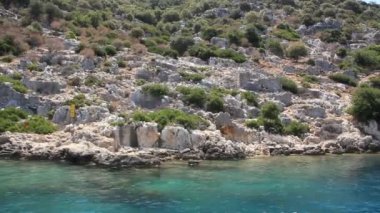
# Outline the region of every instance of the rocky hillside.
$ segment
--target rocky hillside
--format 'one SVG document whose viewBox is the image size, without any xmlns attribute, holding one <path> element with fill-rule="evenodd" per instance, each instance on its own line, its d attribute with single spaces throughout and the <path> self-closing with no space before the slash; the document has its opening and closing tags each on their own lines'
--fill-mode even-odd
<svg viewBox="0 0 380 213">
<path fill-rule="evenodd" d="M 159 164 L 161 160 L 178 159 L 239 159 L 261 155 L 281 155 L 300 154 L 309 155 L 374 152 L 380 151 L 380 6 L 352 0 L 258 0 L 215 1 L 167 0 L 18 0 L 14 1 L 2 0 L 0 12 L 0 109 L 0 156 L 31 159 L 67 160 L 72 162 L 119 166 Z"/>
</svg>

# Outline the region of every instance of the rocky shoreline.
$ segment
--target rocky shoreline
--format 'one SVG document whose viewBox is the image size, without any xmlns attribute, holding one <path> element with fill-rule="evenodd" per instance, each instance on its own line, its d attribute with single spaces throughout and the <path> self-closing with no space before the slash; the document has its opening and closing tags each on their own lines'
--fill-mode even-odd
<svg viewBox="0 0 380 213">
<path fill-rule="evenodd" d="M 191 146 L 186 147 L 179 143 L 183 143 L 183 138 L 173 138 L 176 146 L 184 146 L 180 149 L 157 148 L 135 148 L 124 146 L 117 140 L 110 143 L 110 147 L 87 141 L 78 141 L 78 136 L 66 131 L 60 131 L 50 135 L 43 135 L 20 133 L 7 133 L 0 135 L 0 159 L 44 160 L 55 161 L 63 161 L 75 164 L 117 168 L 128 167 L 155 167 L 166 161 L 177 160 L 240 160 L 262 156 L 315 155 L 354 153 L 362 154 L 367 153 L 376 153 L 380 151 L 380 144 L 373 141 L 371 136 L 363 136 L 353 133 L 348 133 L 340 135 L 335 141 L 331 140 L 326 141 L 316 144 L 302 144 L 292 138 L 286 138 L 282 136 L 270 135 L 265 135 L 263 141 L 254 143 L 233 142 L 222 137 L 218 133 L 220 131 L 196 131 L 191 133 L 190 140 Z M 116 129 L 113 131 L 121 131 Z"/>
</svg>

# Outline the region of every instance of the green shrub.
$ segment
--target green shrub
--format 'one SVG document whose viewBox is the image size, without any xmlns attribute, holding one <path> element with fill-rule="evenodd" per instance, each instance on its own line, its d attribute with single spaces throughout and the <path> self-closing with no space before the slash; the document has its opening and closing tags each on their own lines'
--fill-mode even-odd
<svg viewBox="0 0 380 213">
<path fill-rule="evenodd" d="M 14 79 L 8 76 L 2 75 L 0 75 L 0 83 L 5 83 L 7 82 L 12 84 L 12 88 L 16 91 L 22 93 L 27 93 L 28 89 L 20 80 L 21 79 Z"/>
<path fill-rule="evenodd" d="M 165 22 L 171 22 L 180 21 L 180 16 L 178 12 L 172 10 L 170 11 L 165 12 L 162 16 L 162 20 Z"/>
<path fill-rule="evenodd" d="M 260 126 L 260 124 L 258 120 L 250 119 L 252 120 L 246 120 L 245 122 L 245 126 L 249 127 L 247 128 L 258 129 Z"/>
<path fill-rule="evenodd" d="M 140 121 L 147 122 L 154 122 L 158 123 L 160 129 L 163 129 L 165 126 L 170 125 L 177 124 L 182 126 L 187 129 L 194 129 L 201 128 L 205 126 L 207 127 L 208 126 L 208 122 L 196 115 L 194 115 L 188 114 L 182 111 L 174 109 L 162 109 L 157 111 L 148 113 L 146 112 L 137 111 L 133 114 L 132 119 L 136 122 Z"/>
<path fill-rule="evenodd" d="M 304 24 L 306 26 L 311 26 L 315 24 L 316 23 L 316 19 L 315 21 L 312 16 L 308 14 L 304 15 L 301 19 L 302 19 L 302 24 Z"/>
<path fill-rule="evenodd" d="M 282 77 L 281 76 L 280 81 L 282 85 L 282 88 L 286 91 L 292 92 L 293 94 L 297 94 L 298 92 L 298 87 L 296 83 L 292 80 L 284 77 Z"/>
<path fill-rule="evenodd" d="M 299 42 L 291 44 L 290 44 L 286 50 L 286 53 L 288 57 L 293 59 L 298 60 L 299 58 L 300 57 L 307 56 L 308 53 L 306 48 L 304 44 Z"/>
<path fill-rule="evenodd" d="M 346 57 L 347 55 L 347 50 L 344 48 L 339 48 L 336 53 L 336 55 L 342 58 Z"/>
<path fill-rule="evenodd" d="M 93 45 L 92 48 L 93 49 L 96 56 L 98 56 L 103 57 L 107 55 L 107 53 L 104 48 L 98 45 Z"/>
<path fill-rule="evenodd" d="M 318 77 L 310 75 L 307 75 L 303 76 L 303 81 L 309 83 L 319 83 L 319 81 Z"/>
<path fill-rule="evenodd" d="M 27 123 L 22 124 L 18 124 L 16 128 L 18 129 L 22 129 L 22 132 L 30 132 L 38 134 L 49 134 L 55 132 L 57 129 L 54 124 L 51 123 L 51 122 L 40 116 L 33 116 L 26 121 Z"/>
<path fill-rule="evenodd" d="M 350 10 L 356 13 L 361 13 L 362 11 L 363 10 L 361 6 L 357 1 L 353 0 L 345 0 L 347 1 L 343 1 L 345 2 L 341 4 L 343 4 L 343 8 L 347 10 Z"/>
<path fill-rule="evenodd" d="M 257 107 L 258 105 L 257 97 L 254 93 L 249 91 L 244 91 L 246 92 L 242 92 L 241 95 L 243 99 L 245 99 L 248 105 L 255 106 Z"/>
<path fill-rule="evenodd" d="M 206 28 L 202 33 L 202 38 L 206 40 L 210 40 L 213 37 L 215 37 L 219 35 L 219 33 L 217 29 L 210 27 L 208 28 Z"/>
<path fill-rule="evenodd" d="M 303 124 L 299 122 L 295 121 L 292 121 L 292 122 L 285 126 L 284 129 L 284 134 L 290 135 L 294 135 L 300 137 L 306 133 L 310 132 L 309 131 L 309 126 L 307 124 Z"/>
<path fill-rule="evenodd" d="M 145 11 L 147 12 L 142 12 L 135 14 L 135 18 L 136 18 L 143 22 L 148 24 L 155 25 L 157 22 L 155 15 L 151 12 L 149 11 Z"/>
<path fill-rule="evenodd" d="M 370 120 L 380 121 L 380 89 L 374 88 L 361 87 L 357 89 L 353 95 L 352 100 L 352 105 L 349 111 L 357 120 L 364 122 L 366 122 Z"/>
<path fill-rule="evenodd" d="M 117 61 L 118 67 L 123 68 L 127 67 L 127 63 L 126 62 L 122 60 L 119 60 Z"/>
<path fill-rule="evenodd" d="M 24 50 L 19 43 L 16 42 L 13 36 L 6 35 L 1 38 L 0 39 L 0 56 L 7 55 L 12 55 L 17 56 L 21 54 Z"/>
<path fill-rule="evenodd" d="M 285 39 L 291 41 L 298 41 L 300 39 L 300 35 L 293 29 L 287 25 L 285 24 L 281 24 L 277 26 L 278 27 L 274 29 L 273 34 L 279 38 Z"/>
<path fill-rule="evenodd" d="M 375 88 L 380 89 L 380 76 L 375 76 L 377 77 L 371 77 L 369 80 L 370 85 Z"/>
<path fill-rule="evenodd" d="M 266 119 L 270 119 L 274 120 L 278 119 L 279 113 L 280 115 L 280 110 L 276 104 L 272 102 L 268 102 L 264 104 L 263 104 L 261 108 L 261 117 L 265 118 Z"/>
<path fill-rule="evenodd" d="M 20 109 L 9 107 L 11 108 L 0 109 L 0 133 L 7 131 L 16 132 L 27 132 L 41 134 L 49 134 L 57 130 L 54 124 L 42 117 L 38 116 L 34 116 L 28 117 L 28 113 Z"/>
<path fill-rule="evenodd" d="M 175 50 L 180 54 L 178 55 L 183 55 L 188 49 L 188 48 L 194 44 L 194 42 L 192 38 L 190 37 L 176 37 L 170 44 L 171 48 Z"/>
<path fill-rule="evenodd" d="M 57 6 L 50 2 L 49 2 L 45 5 L 45 9 L 46 17 L 49 23 L 53 21 L 54 19 L 61 18 L 63 16 L 62 12 Z"/>
<path fill-rule="evenodd" d="M 196 73 L 192 73 L 181 71 L 183 72 L 179 72 L 179 73 L 182 77 L 183 79 L 187 81 L 191 81 L 195 83 L 201 82 L 205 77 L 203 74 Z"/>
<path fill-rule="evenodd" d="M 191 104 L 201 108 L 203 108 L 207 100 L 207 95 L 204 89 L 198 88 L 184 87 L 180 86 L 182 87 L 177 87 L 177 91 L 183 94 L 184 96 L 184 102 L 188 103 L 186 104 Z"/>
<path fill-rule="evenodd" d="M 329 77 L 330 79 L 339 83 L 341 83 L 351 86 L 356 87 L 357 85 L 357 81 L 354 79 L 344 74 L 340 73 L 336 73 L 336 74 L 329 75 Z"/>
<path fill-rule="evenodd" d="M 257 32 L 257 31 L 256 27 L 252 26 L 251 26 L 246 29 L 245 35 L 249 42 L 255 47 L 259 47 L 260 45 L 261 38 L 260 37 Z"/>
<path fill-rule="evenodd" d="M 275 55 L 280 56 L 278 57 L 283 57 L 284 55 L 284 51 L 279 41 L 277 40 L 275 40 L 271 39 L 267 41 L 267 49 L 272 53 Z"/>
<path fill-rule="evenodd" d="M 241 45 L 241 39 L 242 39 L 244 35 L 240 32 L 236 30 L 229 32 L 227 36 L 228 36 L 229 42 L 232 44 Z"/>
<path fill-rule="evenodd" d="M 192 56 L 199 58 L 203 60 L 207 60 L 211 57 L 215 57 L 216 55 L 214 51 L 208 47 L 203 45 L 198 44 L 193 46 L 189 49 L 189 54 Z"/>
<path fill-rule="evenodd" d="M 100 86 L 102 83 L 102 81 L 95 76 L 94 75 L 90 75 L 86 77 L 84 84 L 89 87 L 96 86 Z"/>
<path fill-rule="evenodd" d="M 320 38 L 323 41 L 329 43 L 338 42 L 342 41 L 342 43 L 344 43 L 342 39 L 342 35 L 341 31 L 337 30 L 326 30 L 321 33 Z"/>
<path fill-rule="evenodd" d="M 246 56 L 245 58 L 244 54 L 237 52 L 231 49 L 218 49 L 215 51 L 215 55 L 218 57 L 222 58 L 226 58 L 234 60 L 237 63 L 244 63 L 246 60 Z"/>
<path fill-rule="evenodd" d="M 224 103 L 223 99 L 219 96 L 215 94 L 211 94 L 208 98 L 208 100 L 206 104 L 206 107 L 208 111 L 216 113 L 221 112 L 224 110 Z"/>
<path fill-rule="evenodd" d="M 160 98 L 166 95 L 168 95 L 169 91 L 169 88 L 165 85 L 157 83 L 153 83 L 153 84 L 144 85 L 142 88 L 142 91 L 146 94 L 148 94 L 154 97 L 158 97 Z"/>
<path fill-rule="evenodd" d="M 143 29 L 139 28 L 134 28 L 130 31 L 130 35 L 135 38 L 140 38 L 144 36 L 144 32 Z"/>
<path fill-rule="evenodd" d="M 41 1 L 37 0 L 33 1 L 32 1 L 29 6 L 29 13 L 31 17 L 35 20 L 38 20 L 42 15 L 44 11 L 43 12 L 44 7 L 43 3 Z"/>
<path fill-rule="evenodd" d="M 105 51 L 107 55 L 112 56 L 116 55 L 117 53 L 117 51 L 115 47 L 111 45 L 108 45 L 104 47 L 104 51 Z"/>
<path fill-rule="evenodd" d="M 75 105 L 76 110 L 77 109 L 82 107 L 91 105 L 91 101 L 87 99 L 85 95 L 84 94 L 81 94 L 74 96 L 74 98 L 65 102 L 65 105 Z"/>
<path fill-rule="evenodd" d="M 364 68 L 369 69 L 380 69 L 380 45 L 372 45 L 374 46 L 369 46 L 369 47 L 358 50 L 354 53 L 354 59 L 356 64 Z"/>
</svg>

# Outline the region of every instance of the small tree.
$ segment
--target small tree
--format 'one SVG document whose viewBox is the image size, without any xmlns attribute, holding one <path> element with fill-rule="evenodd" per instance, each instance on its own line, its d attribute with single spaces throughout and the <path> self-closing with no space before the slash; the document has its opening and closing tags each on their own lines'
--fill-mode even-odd
<svg viewBox="0 0 380 213">
<path fill-rule="evenodd" d="M 299 58 L 300 57 L 307 56 L 308 53 L 306 48 L 304 44 L 300 42 L 295 42 L 297 43 L 290 44 L 288 48 L 286 49 L 286 53 L 288 57 L 293 59 L 298 60 Z"/>
<path fill-rule="evenodd" d="M 380 89 L 373 88 L 361 87 L 356 90 L 353 96 L 352 101 L 352 106 L 349 111 L 357 120 L 364 122 L 366 122 L 370 120 L 380 121 Z"/>
<path fill-rule="evenodd" d="M 261 39 L 257 32 L 256 27 L 252 26 L 251 26 L 246 29 L 246 34 L 245 32 L 246 37 L 251 44 L 255 47 L 259 47 L 260 45 L 260 41 Z"/>
<path fill-rule="evenodd" d="M 182 55 L 187 51 L 189 47 L 193 45 L 194 43 L 193 39 L 190 37 L 177 37 L 172 41 L 170 45 L 172 49 L 176 50 L 179 54 L 180 55 Z"/>
<path fill-rule="evenodd" d="M 36 0 L 32 2 L 31 3 L 29 6 L 29 12 L 31 16 L 32 19 L 34 19 L 38 20 L 41 16 L 43 13 L 44 8 L 42 3 L 38 0 Z"/>
<path fill-rule="evenodd" d="M 61 18 L 62 17 L 62 13 L 60 9 L 55 5 L 54 4 L 49 2 L 49 3 L 46 4 L 45 8 L 45 12 L 47 16 L 47 20 L 50 24 L 54 19 L 58 18 Z"/>
</svg>

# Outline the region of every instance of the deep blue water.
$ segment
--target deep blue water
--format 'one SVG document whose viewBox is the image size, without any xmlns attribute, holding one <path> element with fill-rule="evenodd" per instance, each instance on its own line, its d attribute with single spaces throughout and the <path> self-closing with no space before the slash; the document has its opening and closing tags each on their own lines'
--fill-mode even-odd
<svg viewBox="0 0 380 213">
<path fill-rule="evenodd" d="M 131 212 L 273 212 L 380 212 L 380 155 L 349 155 L 345 156 L 301 157 L 282 157 L 264 158 L 242 161 L 220 162 L 202 162 L 200 166 L 195 168 L 187 167 L 185 162 L 167 163 L 160 168 L 146 169 L 130 169 L 116 170 L 93 168 L 46 162 L 0 161 L 0 212 L 108 212 L 112 213 Z"/>
</svg>

